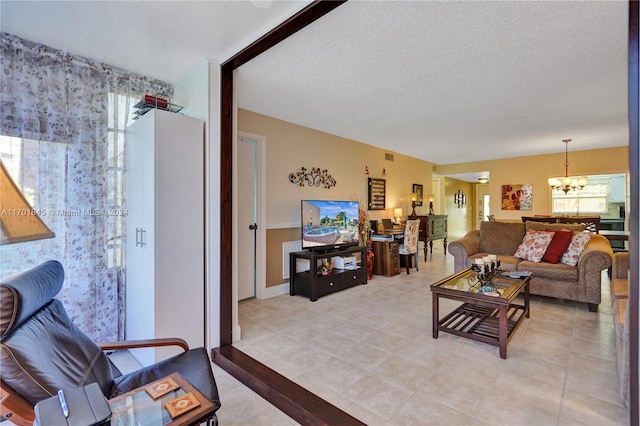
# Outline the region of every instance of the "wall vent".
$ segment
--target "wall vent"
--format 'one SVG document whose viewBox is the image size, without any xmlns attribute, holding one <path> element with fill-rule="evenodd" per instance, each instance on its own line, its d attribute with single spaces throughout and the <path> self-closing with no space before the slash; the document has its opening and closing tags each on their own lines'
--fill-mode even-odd
<svg viewBox="0 0 640 426">
<path fill-rule="evenodd" d="M 438 166 L 434 165 L 432 167 L 432 171 L 437 173 L 438 171 Z"/>
<path fill-rule="evenodd" d="M 282 243 L 282 273 L 282 277 L 284 280 L 289 279 L 290 271 L 290 264 L 289 262 L 290 258 L 289 254 L 292 252 L 299 251 L 301 250 L 301 240 L 295 241 L 288 241 Z M 306 269 L 301 269 L 299 265 L 296 269 L 302 271 L 310 269 L 307 264 Z M 301 260 L 306 260 L 304 259 L 298 259 L 297 264 L 298 266 Z M 308 265 L 308 259 L 307 262 Z"/>
<path fill-rule="evenodd" d="M 390 153 L 385 153 L 385 160 L 392 161 L 394 161 L 394 155 Z"/>
</svg>

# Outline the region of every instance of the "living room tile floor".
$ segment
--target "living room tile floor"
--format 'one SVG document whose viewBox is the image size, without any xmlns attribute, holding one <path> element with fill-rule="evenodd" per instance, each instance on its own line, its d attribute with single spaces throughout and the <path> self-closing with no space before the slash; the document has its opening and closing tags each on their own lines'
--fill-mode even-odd
<svg viewBox="0 0 640 426">
<path fill-rule="evenodd" d="M 619 397 L 612 311 L 606 274 L 602 301 L 598 313 L 589 313 L 586 304 L 532 296 L 531 319 L 525 319 L 509 343 L 506 361 L 500 358 L 496 347 L 444 333 L 434 340 L 431 335 L 431 294 L 429 285 L 453 272 L 453 258 L 434 245 L 434 253 L 408 275 L 404 272 L 394 277 L 374 276 L 367 285 L 355 287 L 311 302 L 305 297 L 284 295 L 265 300 L 249 299 L 238 304 L 243 339 L 234 346 L 369 425 L 627 425 L 629 416 Z M 220 424 L 267 425 L 297 424 L 216 367 L 215 371 L 223 405 L 219 413 Z M 441 299 L 441 316 L 459 303 Z"/>
</svg>

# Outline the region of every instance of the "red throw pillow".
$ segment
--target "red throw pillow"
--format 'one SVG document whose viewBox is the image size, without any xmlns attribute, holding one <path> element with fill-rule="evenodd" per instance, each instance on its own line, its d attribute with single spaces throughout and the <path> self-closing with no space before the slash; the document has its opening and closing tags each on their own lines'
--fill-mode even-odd
<svg viewBox="0 0 640 426">
<path fill-rule="evenodd" d="M 554 264 L 558 263 L 569 246 L 571 242 L 573 234 L 573 231 L 556 230 L 552 240 L 543 257 L 542 261 Z M 551 231 L 549 228 L 547 231 Z"/>
</svg>

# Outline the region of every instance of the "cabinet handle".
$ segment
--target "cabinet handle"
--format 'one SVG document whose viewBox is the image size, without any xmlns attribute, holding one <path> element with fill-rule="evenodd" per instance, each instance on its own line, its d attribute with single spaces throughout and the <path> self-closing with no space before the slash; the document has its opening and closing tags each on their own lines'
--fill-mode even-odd
<svg viewBox="0 0 640 426">
<path fill-rule="evenodd" d="M 136 228 L 136 247 L 144 247 L 146 244 L 144 236 L 145 236 L 146 231 L 142 228 Z"/>
</svg>

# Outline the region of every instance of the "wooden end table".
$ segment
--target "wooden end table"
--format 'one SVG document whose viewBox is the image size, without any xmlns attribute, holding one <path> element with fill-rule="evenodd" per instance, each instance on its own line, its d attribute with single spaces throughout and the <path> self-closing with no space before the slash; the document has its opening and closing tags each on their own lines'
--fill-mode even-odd
<svg viewBox="0 0 640 426">
<path fill-rule="evenodd" d="M 524 317 L 529 318 L 530 312 L 530 297 L 529 290 L 530 276 L 515 278 L 500 276 L 493 281 L 500 293 L 499 297 L 477 293 L 476 287 L 470 285 L 468 278 L 476 274 L 468 268 L 443 279 L 431 285 L 432 297 L 432 320 L 433 338 L 437 340 L 439 331 L 445 332 L 489 344 L 499 347 L 500 358 L 507 359 L 507 344 Z M 439 314 L 439 297 L 463 302 L 463 304 L 447 315 L 440 319 Z M 524 304 L 515 304 L 514 299 L 524 291 Z"/>
<path fill-rule="evenodd" d="M 179 373 L 174 373 L 166 377 L 172 378 L 181 388 L 170 392 L 155 400 L 145 391 L 145 387 L 155 382 L 145 385 L 109 400 L 109 404 L 112 411 L 111 426 L 145 425 L 180 426 L 186 425 L 199 424 L 211 416 L 214 410 L 213 404 Z M 201 405 L 173 419 L 165 408 L 165 403 L 181 396 L 191 391 Z"/>
</svg>

